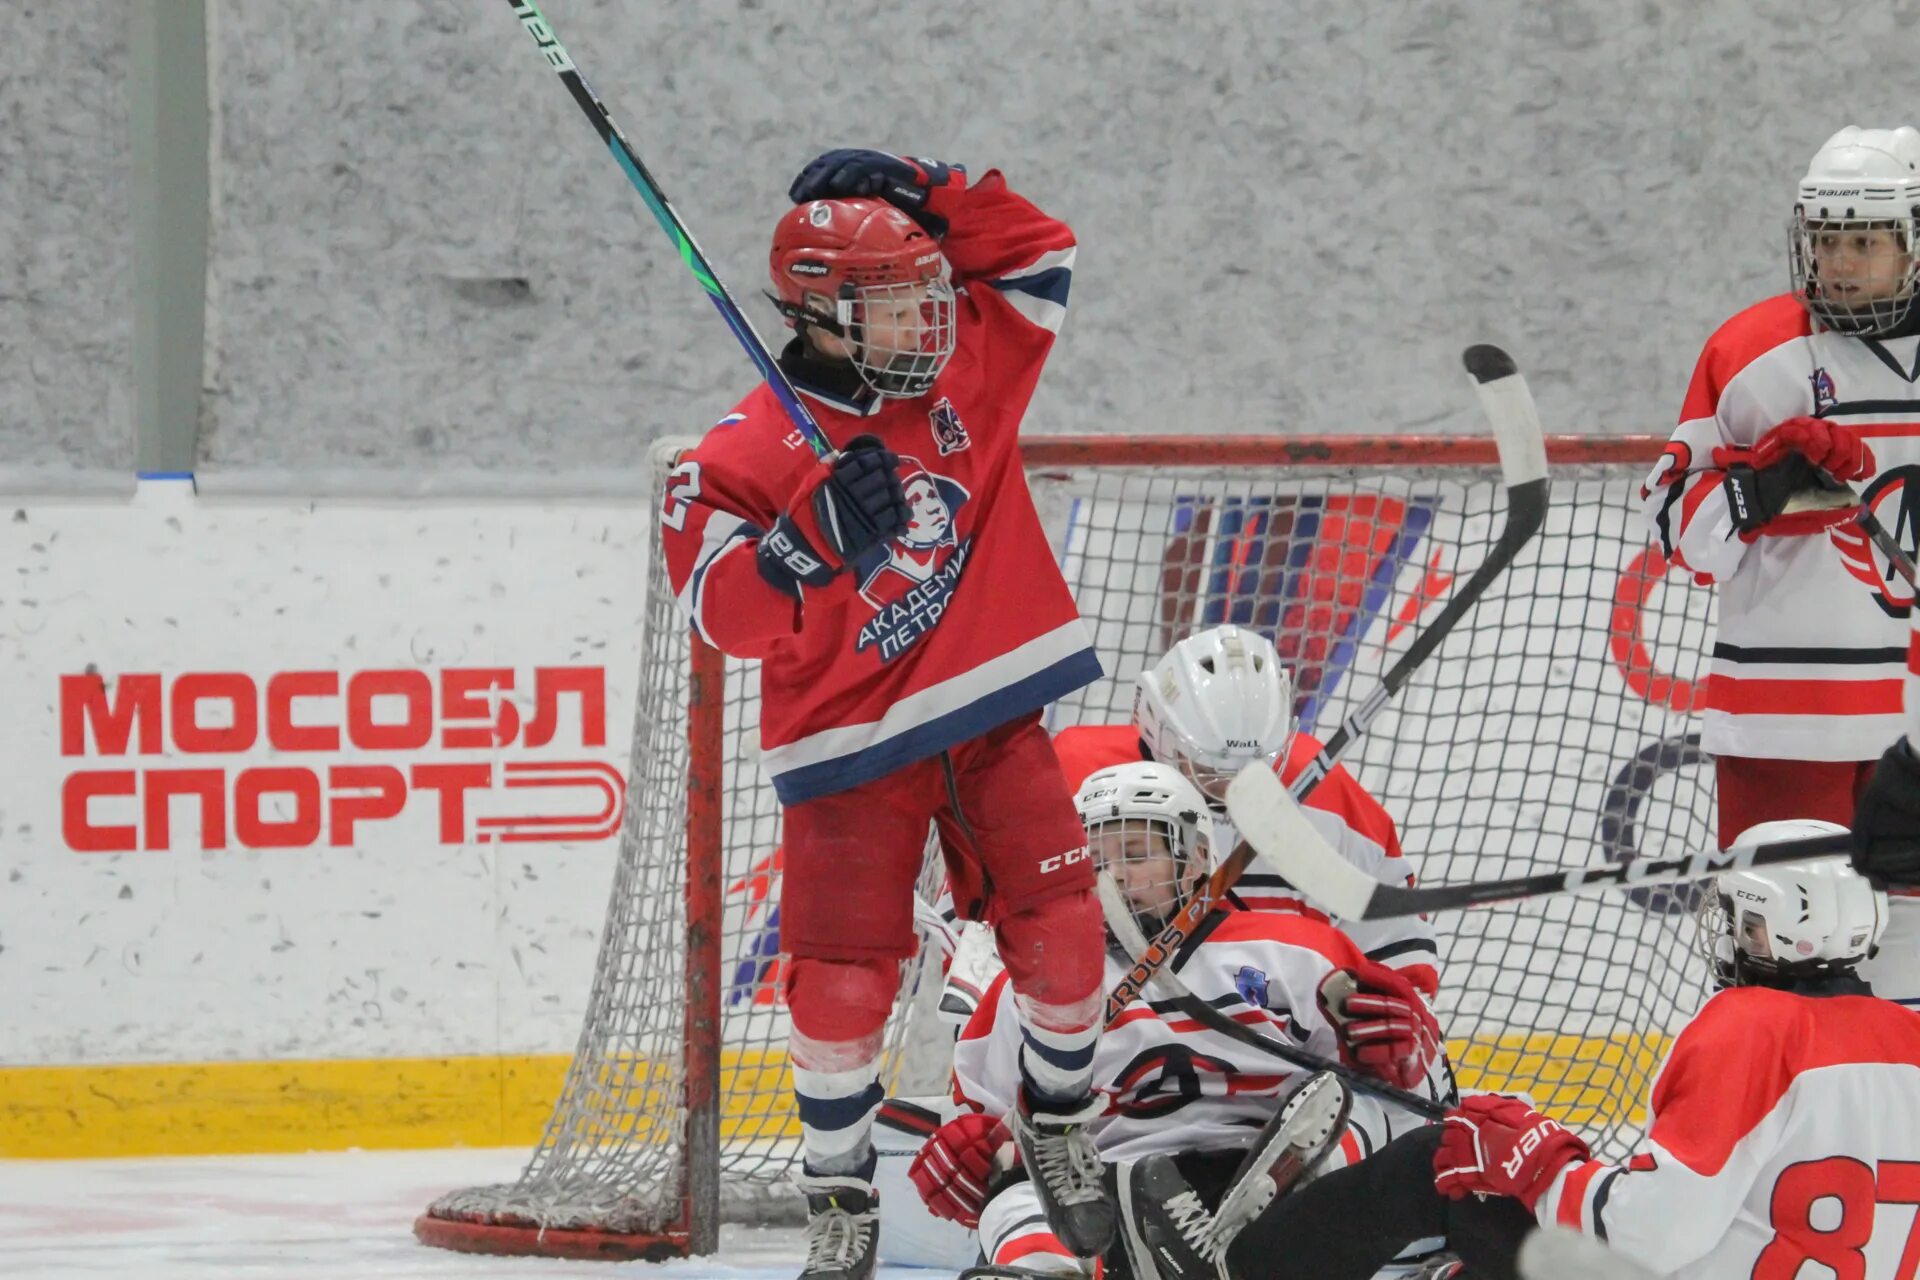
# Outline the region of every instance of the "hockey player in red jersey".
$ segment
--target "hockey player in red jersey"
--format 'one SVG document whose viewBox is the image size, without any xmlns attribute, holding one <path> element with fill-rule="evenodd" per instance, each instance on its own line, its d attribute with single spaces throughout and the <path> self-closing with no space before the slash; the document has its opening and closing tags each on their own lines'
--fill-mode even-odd
<svg viewBox="0 0 1920 1280">
<path fill-rule="evenodd" d="M 1425 1122 L 1409 1113 L 1348 1092 L 1336 1077 L 1309 1074 L 1189 1019 L 1149 989 L 1101 1039 L 1094 1075 L 1106 1108 L 1095 1134 L 1100 1156 L 1132 1212 L 1122 1226 L 1129 1243 L 1106 1253 L 1106 1276 L 1154 1275 L 1128 1265 L 1127 1255 L 1143 1248 L 1205 1249 L 1206 1242 L 1183 1235 L 1187 1201 L 1170 1205 L 1155 1197 L 1168 1155 L 1203 1192 L 1200 1204 L 1221 1206 L 1226 1221 L 1250 1218 L 1304 1167 L 1337 1168 Z M 1437 1098 L 1449 1088 L 1437 1023 L 1421 995 L 1397 972 L 1367 960 L 1338 930 L 1304 915 L 1226 910 L 1209 916 L 1174 962 L 1193 993 L 1228 1016 L 1299 1047 Z M 993 1266 L 1047 1274 L 1089 1273 L 1046 1226 L 1032 1187 L 1007 1161 L 1005 1117 L 1014 1109 L 1020 1036 L 1005 977 L 996 980 L 955 1046 L 954 1095 L 965 1111 L 929 1138 L 909 1173 L 931 1212 L 978 1227 L 981 1252 Z M 1142 931 L 1157 932 L 1211 867 L 1210 817 L 1198 789 L 1166 763 L 1136 762 L 1095 772 L 1076 797 L 1100 871 L 1114 878 Z M 1345 982 L 1376 1001 L 1370 1017 L 1348 1017 L 1360 1009 Z M 1127 965 L 1116 949 L 1106 977 L 1117 981 Z"/>
<path fill-rule="evenodd" d="M 1793 290 L 1743 310 L 1713 334 L 1699 358 L 1677 429 L 1642 490 L 1645 510 L 1664 555 L 1699 579 L 1719 584 L 1719 622 L 1703 719 L 1702 746 L 1716 757 L 1720 841 L 1756 823 L 1790 816 L 1847 822 L 1874 760 L 1900 732 L 1900 690 L 1912 591 L 1873 548 L 1854 521 L 1859 508 L 1841 486 L 1856 485 L 1883 524 L 1912 551 L 1916 509 L 1906 490 L 1920 472 L 1920 315 L 1913 304 L 1920 273 L 1920 130 L 1847 127 L 1823 144 L 1797 187 L 1788 231 Z"/>
<path fill-rule="evenodd" d="M 1860 1280 L 1912 1280 L 1920 1255 L 1920 1018 L 1874 994 L 1856 972 L 1886 922 L 1886 898 L 1853 870 L 1836 861 L 1724 874 L 1706 901 L 1701 930 L 1720 989 L 1675 1039 L 1651 1091 L 1647 1142 L 1623 1165 L 1594 1160 L 1580 1136 L 1516 1098 L 1477 1095 L 1449 1113 L 1444 1126 L 1399 1138 L 1373 1157 L 1280 1199 L 1232 1240 L 1226 1258 L 1240 1280 L 1303 1274 L 1322 1280 L 1364 1280 L 1406 1239 L 1441 1231 L 1463 1258 L 1462 1280 L 1511 1277 L 1515 1253 L 1536 1224 L 1576 1228 L 1660 1276 L 1691 1280 L 1790 1280 L 1814 1274 Z M 1782 820 L 1742 833 L 1742 841 L 1762 842 L 1842 831 L 1825 822 Z M 1353 1222 L 1359 1214 L 1363 1230 L 1327 1233 L 1325 1222 Z"/>
<path fill-rule="evenodd" d="M 777 221 L 770 258 L 774 300 L 796 335 L 779 360 L 838 452 L 817 460 L 764 385 L 744 397 L 667 476 L 661 519 L 671 584 L 698 637 L 731 655 L 761 659 L 762 756 L 784 810 L 781 948 L 793 957 L 784 977 L 810 1218 L 806 1280 L 861 1280 L 872 1271 L 876 1202 L 871 1182 L 881 1034 L 913 936 L 913 889 L 930 822 L 937 825 L 961 913 L 990 922 L 1010 963 L 1022 1034 L 1014 1139 L 1040 1177 L 1041 1203 L 1067 1246 L 1092 1256 L 1111 1238 L 1114 1211 L 1090 1168 L 1091 1072 L 1101 1013 L 1102 932 L 1080 825 L 1038 709 L 1099 676 L 1100 667 L 1037 518 L 1018 457 L 1019 425 L 1064 314 L 1075 247 L 1071 230 L 1010 190 L 997 170 L 972 183 L 959 168 L 872 151 L 833 151 L 808 164 L 790 188 L 795 207 Z"/>
<path fill-rule="evenodd" d="M 1137 678 L 1132 718 L 1127 724 L 1069 727 L 1055 735 L 1055 746 L 1069 780 L 1077 783 L 1099 768 L 1144 758 L 1174 765 L 1204 793 L 1211 808 L 1215 845 L 1222 857 L 1239 839 L 1224 808 L 1225 785 L 1240 768 L 1257 759 L 1271 762 L 1285 782 L 1292 783 L 1323 748 L 1312 735 L 1297 731 L 1291 678 L 1270 639 L 1231 623 L 1200 631 L 1178 642 Z M 1368 958 L 1400 970 L 1431 998 L 1439 987 L 1437 944 L 1429 924 L 1419 918 L 1355 921 L 1333 919 L 1256 860 L 1234 887 L 1235 901 L 1251 909 L 1311 913 L 1346 932 Z M 1341 855 L 1382 882 L 1411 885 L 1414 881 L 1391 816 L 1344 767 L 1335 767 L 1302 803 L 1310 820 Z"/>
</svg>

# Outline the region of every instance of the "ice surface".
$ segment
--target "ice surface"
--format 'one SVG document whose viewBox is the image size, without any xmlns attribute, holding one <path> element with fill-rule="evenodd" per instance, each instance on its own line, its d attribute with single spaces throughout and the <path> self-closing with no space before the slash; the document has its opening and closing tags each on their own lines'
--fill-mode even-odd
<svg viewBox="0 0 1920 1280">
<path fill-rule="evenodd" d="M 641 1275 L 669 1280 L 792 1280 L 804 1252 L 798 1228 L 727 1227 L 718 1256 L 662 1264 L 586 1262 L 463 1255 L 422 1246 L 411 1236 L 411 1221 L 433 1197 L 457 1185 L 513 1179 L 528 1160 L 524 1149 L 47 1161 L 0 1160 L 0 1275 L 10 1280 L 221 1280 L 255 1276 L 291 1280 L 430 1277 L 440 1280 L 520 1280 L 564 1276 L 577 1280 Z M 943 1273 L 903 1267 L 882 1267 L 878 1280 L 923 1280 Z"/>
</svg>

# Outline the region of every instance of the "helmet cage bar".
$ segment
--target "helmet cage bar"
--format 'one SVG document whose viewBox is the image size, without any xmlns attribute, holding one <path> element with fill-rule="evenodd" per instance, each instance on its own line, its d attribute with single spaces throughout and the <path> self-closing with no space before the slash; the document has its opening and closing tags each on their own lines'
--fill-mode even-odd
<svg viewBox="0 0 1920 1280">
<path fill-rule="evenodd" d="M 838 293 L 832 318 L 837 333 L 853 345 L 852 362 L 863 381 L 879 395 L 911 399 L 928 392 L 953 353 L 956 339 L 955 295 L 949 280 L 937 279 L 869 285 L 843 284 Z"/>
<path fill-rule="evenodd" d="M 1840 959 L 1824 958 L 1797 960 L 1777 957 L 1764 914 L 1750 909 L 1736 909 L 1731 894 L 1715 889 L 1702 895 L 1696 914 L 1699 925 L 1695 946 L 1705 957 L 1714 981 L 1724 987 L 1760 986 L 1788 987 L 1855 973 L 1862 957 Z"/>
<path fill-rule="evenodd" d="M 1865 337 L 1891 333 L 1908 319 L 1920 282 L 1920 236 L 1916 236 L 1917 205 L 1901 216 L 1834 217 L 1808 213 L 1805 205 L 1797 205 L 1789 221 L 1790 276 L 1793 293 L 1816 321 L 1836 332 Z M 1890 231 L 1900 238 L 1901 252 L 1888 272 L 1899 276 L 1891 289 L 1874 289 L 1888 282 L 1875 279 L 1875 273 L 1826 286 L 1821 279 L 1820 260 L 1827 246 L 1844 247 L 1844 237 Z M 1852 300 L 1846 295 L 1849 287 L 1881 292 L 1883 296 Z"/>
<path fill-rule="evenodd" d="M 1086 817 L 1085 828 L 1096 871 L 1105 871 L 1111 875 L 1144 932 L 1153 937 L 1170 920 L 1206 871 L 1205 856 L 1193 826 L 1167 816 L 1126 815 Z"/>
<path fill-rule="evenodd" d="M 1175 749 L 1164 762 L 1175 766 L 1201 793 L 1215 812 L 1223 811 L 1228 786 L 1241 768 L 1257 759 L 1263 760 L 1270 766 L 1275 765 L 1280 757 L 1278 752 L 1267 753 L 1261 756 L 1250 756 L 1236 767 L 1218 767 L 1201 762 Z"/>
</svg>

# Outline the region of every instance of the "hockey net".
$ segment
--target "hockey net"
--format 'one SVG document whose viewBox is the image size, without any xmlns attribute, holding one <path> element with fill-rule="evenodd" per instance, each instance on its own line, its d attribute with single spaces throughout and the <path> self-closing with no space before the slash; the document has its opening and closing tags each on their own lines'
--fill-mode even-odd
<svg viewBox="0 0 1920 1280">
<path fill-rule="evenodd" d="M 630 765 L 629 804 L 588 1013 L 562 1093 L 531 1162 L 516 1183 L 455 1192 L 436 1202 L 415 1228 L 428 1243 L 479 1251 L 625 1257 L 711 1251 L 721 1219 L 763 1219 L 794 1203 L 784 1184 L 798 1151 L 779 992 L 777 807 L 756 759 L 757 670 L 689 642 L 656 546 L 650 570 L 646 647 Z M 1394 816 L 1413 867 L 1428 882 L 1480 879 L 1696 850 L 1712 837 L 1712 775 L 1693 722 L 1712 622 L 1712 593 L 1667 570 L 1636 514 L 1635 487 L 1662 442 L 1641 438 L 1554 438 L 1551 509 L 1545 528 L 1346 756 L 1345 764 Z M 1024 448 L 1035 498 L 1109 676 L 1049 709 L 1049 726 L 1126 721 L 1134 675 L 1189 632 L 1230 620 L 1268 635 L 1293 667 L 1302 730 L 1326 737 L 1436 612 L 1452 581 L 1471 572 L 1499 530 L 1505 502 L 1491 443 L 1457 438 L 1040 438 Z M 1441 1015 L 1463 1087 L 1521 1092 L 1587 1133 L 1602 1156 L 1621 1157 L 1638 1138 L 1642 1104 L 1666 1041 L 1704 997 L 1704 967 L 1693 954 L 1693 887 L 1541 901 L 1440 917 Z M 926 947 L 906 968 L 886 1047 L 887 1081 L 939 1090 L 951 1032 L 927 1015 L 939 968 Z"/>
</svg>

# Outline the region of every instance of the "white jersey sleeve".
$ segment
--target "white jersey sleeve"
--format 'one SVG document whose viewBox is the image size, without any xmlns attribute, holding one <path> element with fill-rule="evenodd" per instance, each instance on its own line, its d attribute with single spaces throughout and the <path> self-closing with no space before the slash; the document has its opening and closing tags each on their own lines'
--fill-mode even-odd
<svg viewBox="0 0 1920 1280">
<path fill-rule="evenodd" d="M 1920 1252 L 1913 1207 L 1920 1204 L 1920 1019 L 1889 1002 L 1862 995 L 1815 998 L 1761 988 L 1741 988 L 1717 994 L 1677 1038 L 1653 1089 L 1648 1143 L 1622 1167 L 1589 1160 L 1562 1170 L 1535 1208 L 1540 1222 L 1582 1229 L 1656 1272 L 1683 1280 L 1747 1280 L 1754 1276 L 1848 1275 L 1868 1280 L 1910 1276 Z"/>
</svg>

